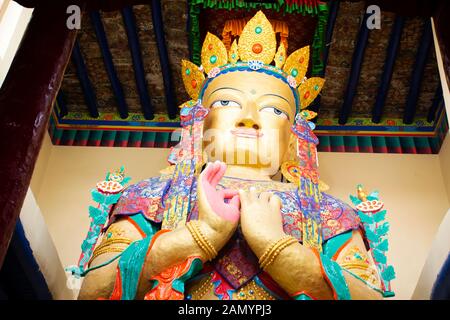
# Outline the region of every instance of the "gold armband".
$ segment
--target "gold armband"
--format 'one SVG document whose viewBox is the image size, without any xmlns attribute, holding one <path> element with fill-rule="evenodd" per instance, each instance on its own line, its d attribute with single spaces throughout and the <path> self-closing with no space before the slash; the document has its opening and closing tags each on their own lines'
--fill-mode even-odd
<svg viewBox="0 0 450 320">
<path fill-rule="evenodd" d="M 205 253 L 208 260 L 209 261 L 213 260 L 217 255 L 217 252 L 211 243 L 203 234 L 200 229 L 200 228 L 199 224 L 197 220 L 192 220 L 185 224 L 188 230 L 197 244 L 202 250 Z"/>
<path fill-rule="evenodd" d="M 99 256 L 105 253 L 108 253 L 115 252 L 119 253 L 124 251 L 132 241 L 128 238 L 120 237 L 114 237 L 116 238 L 111 238 L 107 239 L 97 246 L 94 251 L 91 259 L 90 260 L 88 265 L 90 265 L 93 260 Z"/>
<path fill-rule="evenodd" d="M 291 236 L 286 235 L 280 239 L 274 242 L 269 246 L 261 257 L 260 256 L 259 262 L 262 269 L 265 270 L 276 258 L 281 252 L 283 250 L 290 245 L 294 243 L 297 243 L 299 241 L 297 239 Z"/>
</svg>

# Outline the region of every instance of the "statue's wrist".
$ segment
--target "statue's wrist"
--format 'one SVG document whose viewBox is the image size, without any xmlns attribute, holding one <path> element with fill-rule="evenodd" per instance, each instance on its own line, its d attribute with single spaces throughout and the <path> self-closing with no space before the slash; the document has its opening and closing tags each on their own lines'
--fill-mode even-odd
<svg viewBox="0 0 450 320">
<path fill-rule="evenodd" d="M 191 239 L 193 241 L 195 249 L 199 256 L 201 256 L 203 261 L 209 261 L 213 259 L 217 256 L 218 252 L 222 247 L 218 239 L 219 239 L 217 232 L 213 229 L 206 223 L 202 221 L 196 220 L 191 220 L 186 224 L 186 228 L 190 235 Z"/>
<path fill-rule="evenodd" d="M 262 256 L 269 246 L 285 236 L 287 235 L 283 232 L 275 232 L 273 233 L 268 233 L 251 235 L 247 237 L 246 238 L 251 248 L 255 255 L 259 258 Z"/>
</svg>

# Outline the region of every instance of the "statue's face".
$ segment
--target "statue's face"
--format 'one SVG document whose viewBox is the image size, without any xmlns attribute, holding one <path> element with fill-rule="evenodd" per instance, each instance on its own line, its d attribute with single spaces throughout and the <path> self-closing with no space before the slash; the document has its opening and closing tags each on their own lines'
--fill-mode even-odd
<svg viewBox="0 0 450 320">
<path fill-rule="evenodd" d="M 289 144 L 290 128 L 295 116 L 295 99 L 290 87 L 280 79 L 263 73 L 238 71 L 224 74 L 213 79 L 203 94 L 202 105 L 210 111 L 204 122 L 204 128 L 203 147 L 208 156 L 209 161 L 221 160 L 229 164 L 250 166 L 263 169 L 271 174 L 276 173 L 286 153 Z"/>
</svg>

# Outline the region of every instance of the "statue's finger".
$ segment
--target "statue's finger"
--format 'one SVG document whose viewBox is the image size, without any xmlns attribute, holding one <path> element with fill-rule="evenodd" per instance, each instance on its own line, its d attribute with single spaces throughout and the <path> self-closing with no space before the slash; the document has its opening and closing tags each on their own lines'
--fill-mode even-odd
<svg viewBox="0 0 450 320">
<path fill-rule="evenodd" d="M 220 181 L 225 173 L 226 169 L 226 164 L 222 162 L 217 161 L 216 160 L 215 165 L 217 165 L 217 170 L 210 180 L 211 184 L 211 185 L 215 187 Z"/>
<path fill-rule="evenodd" d="M 239 190 L 239 194 L 240 202 L 242 207 L 246 206 L 249 200 L 248 197 L 248 193 L 245 191 L 241 189 Z"/>
<path fill-rule="evenodd" d="M 269 205 L 270 205 L 274 208 L 280 210 L 281 208 L 281 199 L 276 195 L 272 194 L 269 201 Z"/>
<path fill-rule="evenodd" d="M 237 194 L 233 196 L 229 202 L 229 204 L 237 209 L 239 209 L 240 205 L 240 198 L 238 194 Z"/>
<path fill-rule="evenodd" d="M 270 192 L 263 192 L 259 195 L 259 199 L 263 202 L 269 202 L 269 201 L 271 194 Z"/>
<path fill-rule="evenodd" d="M 212 163 L 210 162 L 202 173 L 202 182 L 212 183 L 211 182 L 211 180 L 219 168 L 215 163 Z"/>
<path fill-rule="evenodd" d="M 221 190 L 221 194 L 223 195 L 224 199 L 229 199 L 237 195 L 239 195 L 239 192 L 235 190 L 229 189 L 223 189 L 225 190 Z"/>
<path fill-rule="evenodd" d="M 249 191 L 248 196 L 249 201 L 255 202 L 258 198 L 257 191 L 256 193 L 256 188 L 252 187 L 251 187 Z"/>
</svg>

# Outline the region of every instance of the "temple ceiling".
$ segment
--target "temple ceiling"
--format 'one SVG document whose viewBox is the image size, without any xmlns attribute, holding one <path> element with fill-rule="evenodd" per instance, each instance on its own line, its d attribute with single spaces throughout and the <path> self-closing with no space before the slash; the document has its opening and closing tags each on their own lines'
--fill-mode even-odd
<svg viewBox="0 0 450 320">
<path fill-rule="evenodd" d="M 309 1 L 314 7 L 300 6 L 296 7 L 278 6 L 276 1 L 262 3 L 265 13 L 271 21 L 278 21 L 279 37 L 288 31 L 288 53 L 306 45 L 312 46 L 312 61 L 308 75 L 325 76 L 326 82 L 321 94 L 311 108 L 319 113 L 316 132 L 320 140 L 319 151 L 417 153 L 437 153 L 448 127 L 446 121 L 430 22 L 428 18 L 411 16 L 403 17 L 391 12 L 381 12 L 381 29 L 364 30 L 366 3 L 362 1 L 333 1 L 320 5 L 315 1 Z M 233 36 L 232 22 L 249 17 L 262 6 L 250 1 L 185 1 L 165 0 L 125 7 L 115 11 L 90 11 L 83 16 L 81 28 L 54 109 L 49 129 L 54 144 L 103 146 L 170 147 L 178 141 L 171 133 L 179 127 L 178 105 L 190 99 L 185 92 L 180 71 L 180 61 L 187 58 L 199 64 L 198 52 L 207 30 L 223 38 L 226 23 L 229 36 Z"/>
</svg>

